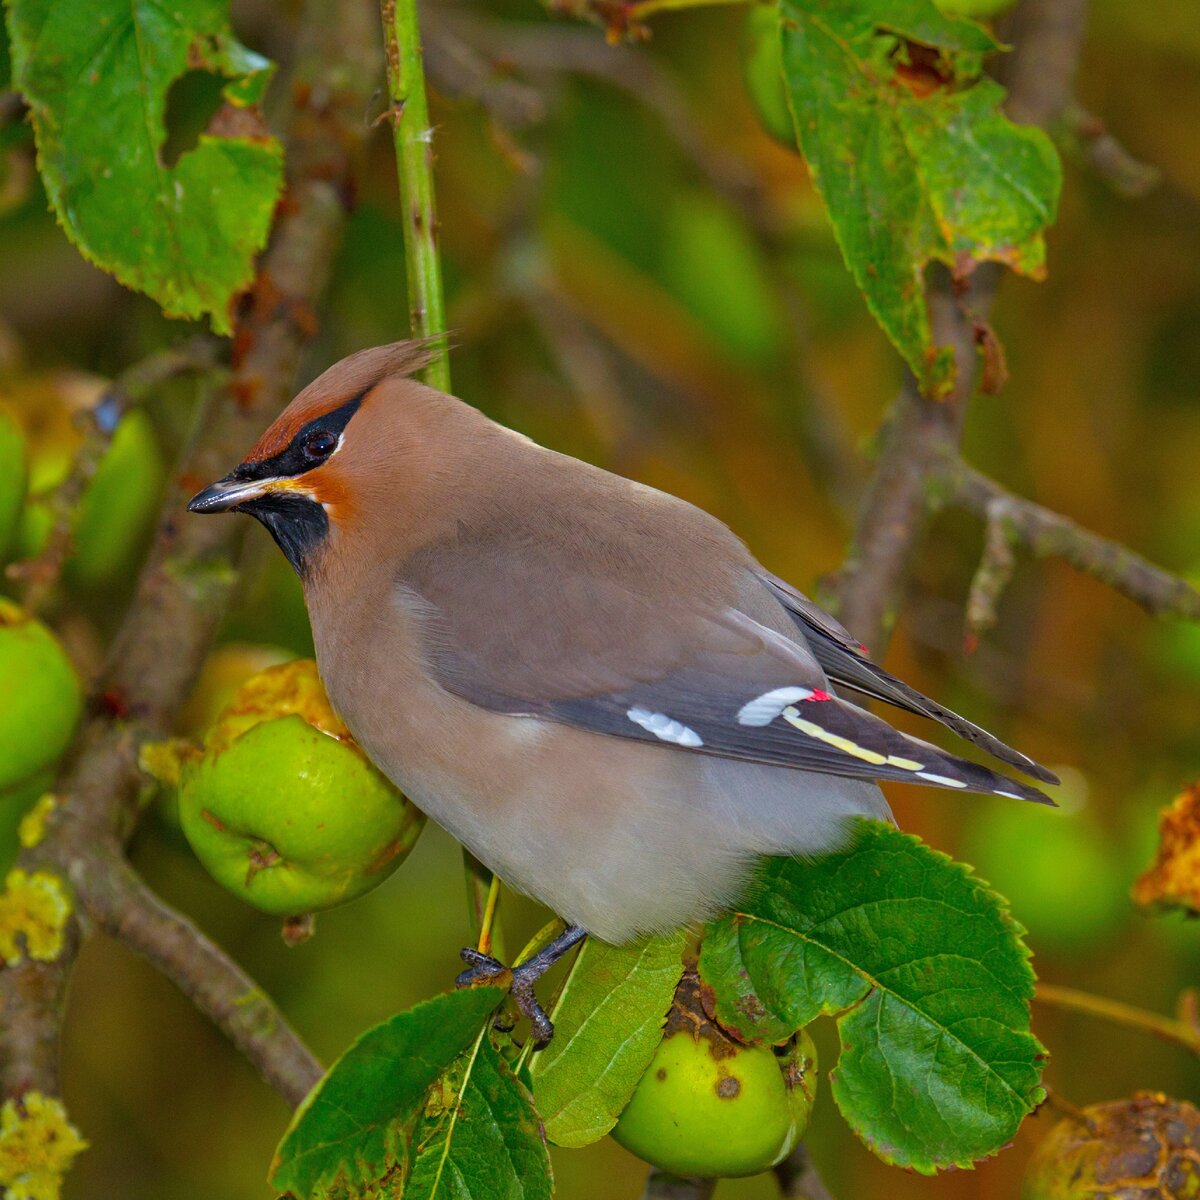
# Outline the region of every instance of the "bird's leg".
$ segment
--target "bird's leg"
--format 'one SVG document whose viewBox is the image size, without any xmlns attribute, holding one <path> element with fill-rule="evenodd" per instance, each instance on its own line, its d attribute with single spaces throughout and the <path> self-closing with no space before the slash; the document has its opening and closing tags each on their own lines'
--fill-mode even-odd
<svg viewBox="0 0 1200 1200">
<path fill-rule="evenodd" d="M 578 926 L 569 926 L 535 955 L 511 969 L 493 957 L 471 948 L 461 949 L 460 956 L 469 967 L 456 978 L 456 987 L 465 987 L 485 985 L 508 986 L 521 1013 L 530 1019 L 535 1044 L 539 1049 L 549 1042 L 553 1034 L 553 1025 L 536 998 L 534 985 L 553 965 L 586 936 L 586 931 Z"/>
</svg>

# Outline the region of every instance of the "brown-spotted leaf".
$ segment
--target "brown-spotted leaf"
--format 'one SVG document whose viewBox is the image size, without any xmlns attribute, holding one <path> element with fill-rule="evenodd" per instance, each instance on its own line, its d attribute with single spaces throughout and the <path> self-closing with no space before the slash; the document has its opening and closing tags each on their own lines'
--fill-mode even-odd
<svg viewBox="0 0 1200 1200">
<path fill-rule="evenodd" d="M 231 299 L 252 280 L 254 255 L 264 246 L 282 181 L 282 148 L 266 131 L 257 107 L 274 67 L 239 43 L 229 29 L 227 0 L 90 0 L 64 4 L 53 0 L 9 0 L 7 6 L 14 84 L 28 101 L 37 143 L 39 169 L 59 223 L 84 256 L 126 285 L 150 294 L 169 315 L 195 318 L 208 313 L 219 332 L 229 332 Z M 171 165 L 165 161 L 167 95 L 173 83 L 189 71 L 207 71 L 224 78 L 223 105 L 196 144 Z"/>
<path fill-rule="evenodd" d="M 944 395 L 954 386 L 954 363 L 950 348 L 934 344 L 924 289 L 924 271 L 931 262 L 942 262 L 961 279 L 986 259 L 1001 262 L 1023 274 L 1039 277 L 1044 269 L 1043 232 L 1054 218 L 1060 185 L 1060 163 L 1050 141 L 1040 130 L 1014 125 L 999 111 L 1004 89 L 981 74 L 981 55 L 998 48 L 988 32 L 972 21 L 942 14 L 931 0 L 779 0 L 784 76 L 799 144 L 822 194 L 846 262 L 873 313 L 929 395 Z"/>
</svg>

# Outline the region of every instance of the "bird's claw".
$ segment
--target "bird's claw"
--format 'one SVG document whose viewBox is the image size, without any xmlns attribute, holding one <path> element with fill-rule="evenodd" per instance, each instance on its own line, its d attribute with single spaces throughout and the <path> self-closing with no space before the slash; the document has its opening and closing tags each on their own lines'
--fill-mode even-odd
<svg viewBox="0 0 1200 1200">
<path fill-rule="evenodd" d="M 455 982 L 456 987 L 461 988 L 480 986 L 508 986 L 513 975 L 510 969 L 492 956 L 471 948 L 463 948 L 460 952 L 460 957 L 468 968 L 457 976 Z"/>
<path fill-rule="evenodd" d="M 545 972 L 545 966 L 532 960 L 515 968 L 509 968 L 494 957 L 470 948 L 460 950 L 460 957 L 469 966 L 458 975 L 455 982 L 457 987 L 495 986 L 507 987 L 520 1013 L 530 1020 L 535 1048 L 543 1048 L 553 1037 L 553 1025 L 534 994 L 534 982 Z M 503 1031 L 511 1030 L 513 1024 L 503 1012 L 495 1020 L 494 1027 Z"/>
</svg>

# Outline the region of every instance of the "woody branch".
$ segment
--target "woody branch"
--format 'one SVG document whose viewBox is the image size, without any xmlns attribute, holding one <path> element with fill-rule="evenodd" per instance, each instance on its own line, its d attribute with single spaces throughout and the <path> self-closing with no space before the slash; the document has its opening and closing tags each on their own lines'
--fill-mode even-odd
<svg viewBox="0 0 1200 1200">
<path fill-rule="evenodd" d="M 59 879 L 75 899 L 60 951 L 47 961 L 27 958 L 0 971 L 0 1083 L 6 1095 L 59 1091 L 59 1043 L 67 986 L 80 945 L 97 925 L 145 956 L 223 1030 L 272 1085 L 294 1105 L 322 1073 L 320 1066 L 270 1001 L 228 956 L 149 891 L 124 860 L 124 845 L 136 825 L 142 780 L 137 755 L 142 742 L 166 734 L 212 642 L 231 592 L 243 530 L 237 522 L 180 522 L 184 499 L 197 483 L 220 475 L 290 396 L 301 349 L 315 329 L 313 310 L 325 286 L 340 237 L 355 153 L 365 134 L 364 110 L 379 67 L 374 23 L 355 6 L 340 8 L 312 0 L 306 13 L 286 124 L 289 178 L 274 236 L 234 332 L 232 369 L 225 383 L 211 386 L 200 432 L 181 462 L 160 519 L 156 542 L 102 673 L 91 709 L 56 787 L 56 806 L 42 842 L 22 852 L 19 867 Z"/>
</svg>

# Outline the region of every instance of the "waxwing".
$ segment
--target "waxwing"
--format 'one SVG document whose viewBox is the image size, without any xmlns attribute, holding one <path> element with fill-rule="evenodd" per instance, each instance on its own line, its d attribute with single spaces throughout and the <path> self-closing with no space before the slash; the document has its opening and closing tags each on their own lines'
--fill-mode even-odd
<svg viewBox="0 0 1200 1200">
<path fill-rule="evenodd" d="M 247 512 L 265 525 L 302 580 L 321 673 L 332 701 L 381 771 L 509 885 L 540 900 L 568 922 L 565 934 L 514 973 L 514 993 L 544 1042 L 551 1029 L 532 994 L 532 981 L 587 932 L 613 944 L 703 919 L 733 903 L 760 855 L 816 855 L 845 845 L 855 816 L 892 819 L 876 780 L 897 780 L 1045 802 L 1042 792 L 903 733 L 836 694 L 844 688 L 930 718 L 1039 781 L 1058 782 L 1048 770 L 883 671 L 833 618 L 761 566 L 727 526 L 687 502 L 536 445 L 456 399 L 409 378 L 427 359 L 422 345 L 402 342 L 359 352 L 330 368 L 297 396 L 235 470 L 191 499 L 193 513 Z M 466 950 L 464 981 L 510 977 L 497 962 Z"/>
</svg>

